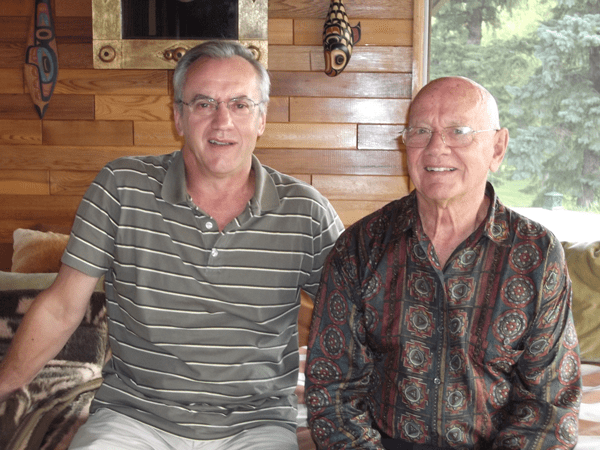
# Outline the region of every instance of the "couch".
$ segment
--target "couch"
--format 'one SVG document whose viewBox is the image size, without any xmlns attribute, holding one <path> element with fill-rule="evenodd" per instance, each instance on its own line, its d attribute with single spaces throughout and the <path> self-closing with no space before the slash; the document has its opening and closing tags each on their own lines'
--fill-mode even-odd
<svg viewBox="0 0 600 450">
<path fill-rule="evenodd" d="M 55 359 L 49 363 L 30 385 L 16 393 L 0 406 L 0 450 L 55 450 L 66 449 L 77 428 L 87 420 L 91 400 L 101 381 L 101 367 L 111 355 L 107 344 L 103 286 L 99 282 L 91 299 L 87 314 L 76 332 Z M 580 437 L 577 450 L 600 449 L 600 241 L 585 243 L 563 243 L 574 290 L 573 304 L 574 318 L 580 342 L 583 365 L 582 378 L 585 386 L 580 421 Z M 61 233 L 19 229 L 14 232 L 12 265 L 10 272 L 0 272 L 0 358 L 4 355 L 22 316 L 37 293 L 51 284 L 56 275 L 68 236 Z M 296 393 L 299 399 L 298 436 L 300 450 L 316 449 L 306 426 L 306 409 L 303 404 L 304 364 L 303 358 L 306 350 L 304 346 L 301 351 L 301 373 Z M 312 307 L 311 301 L 303 296 L 299 319 L 300 346 L 306 345 Z"/>
</svg>

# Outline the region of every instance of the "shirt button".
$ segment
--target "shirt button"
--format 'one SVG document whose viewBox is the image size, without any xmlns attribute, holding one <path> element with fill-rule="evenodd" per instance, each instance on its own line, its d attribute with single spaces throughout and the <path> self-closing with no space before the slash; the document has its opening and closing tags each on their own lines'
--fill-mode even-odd
<svg viewBox="0 0 600 450">
<path fill-rule="evenodd" d="M 440 378 L 436 378 L 435 377 L 434 382 L 436 385 L 440 385 L 441 383 L 441 382 Z"/>
<path fill-rule="evenodd" d="M 505 346 L 506 345 L 509 345 L 510 343 L 510 339 L 506 338 L 505 338 L 503 342 Z"/>
<path fill-rule="evenodd" d="M 212 257 L 217 257 L 219 252 L 218 251 L 217 249 L 212 249 L 211 253 Z"/>
<path fill-rule="evenodd" d="M 211 230 L 213 227 L 214 226 L 212 222 L 208 221 L 205 225 L 206 229 Z"/>
</svg>

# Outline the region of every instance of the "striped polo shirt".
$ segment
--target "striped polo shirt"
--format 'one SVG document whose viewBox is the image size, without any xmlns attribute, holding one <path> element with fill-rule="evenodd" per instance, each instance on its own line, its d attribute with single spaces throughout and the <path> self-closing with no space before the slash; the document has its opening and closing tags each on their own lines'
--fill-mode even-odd
<svg viewBox="0 0 600 450">
<path fill-rule="evenodd" d="M 176 435 L 199 440 L 219 439 L 262 424 L 275 424 L 296 430 L 296 387 L 299 363 L 297 322 L 300 288 L 315 295 L 324 259 L 344 227 L 329 202 L 311 186 L 263 165 L 253 156 L 256 192 L 243 212 L 220 232 L 215 221 L 194 204 L 186 191 L 184 163 L 180 150 L 169 155 L 121 158 L 106 165 L 91 184 L 78 209 L 63 263 L 94 277 L 104 276 L 112 358 L 103 371 L 105 378 L 91 409 L 109 408 Z"/>
</svg>

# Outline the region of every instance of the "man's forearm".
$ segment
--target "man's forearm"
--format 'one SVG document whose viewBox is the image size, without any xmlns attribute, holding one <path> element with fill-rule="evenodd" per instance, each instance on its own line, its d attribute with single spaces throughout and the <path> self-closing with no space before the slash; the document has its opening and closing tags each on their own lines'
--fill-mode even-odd
<svg viewBox="0 0 600 450">
<path fill-rule="evenodd" d="M 14 392 L 29 383 L 45 365 L 49 361 L 59 352 L 82 320 L 85 309 L 72 310 L 67 308 L 60 302 L 55 301 L 48 292 L 44 291 L 35 300 L 26 314 L 14 337 L 6 355 L 0 364 L 0 402 L 5 400 Z"/>
</svg>

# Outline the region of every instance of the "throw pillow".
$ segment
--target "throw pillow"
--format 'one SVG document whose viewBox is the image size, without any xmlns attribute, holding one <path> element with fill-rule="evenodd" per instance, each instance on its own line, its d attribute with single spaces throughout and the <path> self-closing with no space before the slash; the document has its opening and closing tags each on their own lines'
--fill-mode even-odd
<svg viewBox="0 0 600 450">
<path fill-rule="evenodd" d="M 582 362 L 600 362 L 600 241 L 595 242 L 563 243 L 570 277 L 572 281 L 573 293 L 573 315 L 580 346 Z"/>
<path fill-rule="evenodd" d="M 61 265 L 60 260 L 66 247 L 69 236 L 65 234 L 24 229 L 16 229 L 13 234 L 13 252 L 11 272 L 28 273 L 57 273 Z"/>
</svg>

